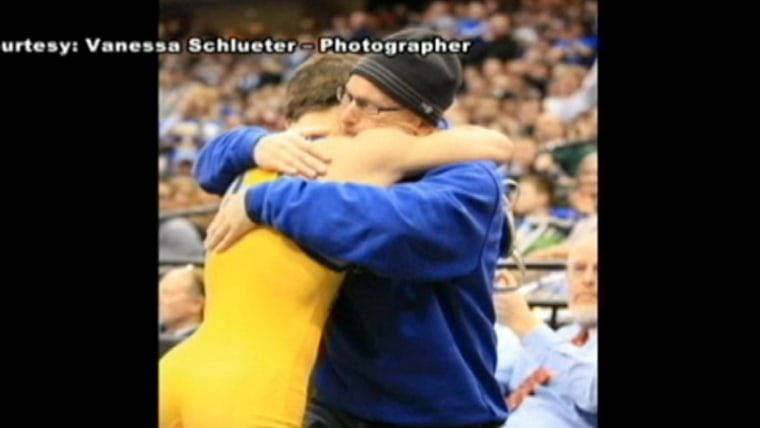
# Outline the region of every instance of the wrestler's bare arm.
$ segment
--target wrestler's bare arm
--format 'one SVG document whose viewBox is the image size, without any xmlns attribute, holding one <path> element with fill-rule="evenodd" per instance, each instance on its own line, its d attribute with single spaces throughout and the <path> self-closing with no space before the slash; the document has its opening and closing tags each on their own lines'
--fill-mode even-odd
<svg viewBox="0 0 760 428">
<path fill-rule="evenodd" d="M 491 160 L 497 162 L 506 162 L 512 153 L 512 142 L 507 136 L 499 132 L 476 126 L 462 126 L 448 130 L 437 132 L 424 136 L 414 136 L 395 128 L 380 128 L 366 131 L 354 137 L 331 137 L 318 142 L 333 160 L 323 180 L 358 182 L 386 186 L 394 184 L 406 176 L 440 166 L 452 163 L 482 160 Z"/>
<path fill-rule="evenodd" d="M 397 148 L 398 153 L 393 153 L 394 156 L 400 153 L 400 158 L 386 159 L 390 163 L 396 164 L 395 160 L 398 159 L 398 166 L 403 174 L 409 174 L 418 173 L 436 167 L 457 162 L 480 161 L 488 160 L 500 163 L 508 162 L 512 157 L 513 143 L 505 134 L 491 129 L 468 125 L 437 132 L 421 137 L 413 137 L 411 144 Z"/>
</svg>

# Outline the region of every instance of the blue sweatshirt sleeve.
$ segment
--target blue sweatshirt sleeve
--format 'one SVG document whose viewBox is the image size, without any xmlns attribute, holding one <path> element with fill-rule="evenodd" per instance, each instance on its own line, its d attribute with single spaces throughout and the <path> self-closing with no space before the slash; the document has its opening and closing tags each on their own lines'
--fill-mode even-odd
<svg viewBox="0 0 760 428">
<path fill-rule="evenodd" d="M 298 178 L 286 178 L 248 188 L 246 195 L 246 204 L 249 217 L 255 222 L 272 226 L 306 248 L 328 258 L 356 264 L 385 277 L 399 280 L 434 281 L 465 275 L 476 268 L 497 211 L 502 208 L 499 183 L 495 170 L 482 163 L 467 163 L 438 168 L 416 183 L 397 184 L 388 188 L 361 184 L 311 181 Z"/>
<path fill-rule="evenodd" d="M 209 141 L 200 151 L 192 173 L 194 177 L 204 191 L 212 194 L 223 195 L 238 175 L 255 166 L 253 158 L 253 150 L 261 138 L 269 134 L 269 130 L 259 127 L 239 127 L 239 128 L 226 132 Z"/>
</svg>

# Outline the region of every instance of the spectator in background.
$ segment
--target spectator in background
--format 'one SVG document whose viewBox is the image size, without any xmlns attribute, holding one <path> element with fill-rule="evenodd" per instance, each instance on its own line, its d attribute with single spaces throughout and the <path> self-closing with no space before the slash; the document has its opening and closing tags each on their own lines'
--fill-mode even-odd
<svg viewBox="0 0 760 428">
<path fill-rule="evenodd" d="M 458 34 L 460 37 L 468 39 L 476 39 L 483 38 L 489 28 L 486 20 L 487 16 L 487 11 L 485 5 L 478 1 L 470 1 L 467 7 L 467 16 L 459 21 Z"/>
<path fill-rule="evenodd" d="M 159 72 L 159 120 L 165 120 L 175 109 L 178 102 L 181 98 L 186 86 L 184 74 L 180 65 L 169 64 L 161 68 Z"/>
<path fill-rule="evenodd" d="M 525 175 L 533 173 L 532 166 L 533 162 L 538 152 L 538 144 L 531 136 L 525 135 L 518 135 L 513 137 L 514 149 L 511 161 L 507 164 L 503 166 L 503 173 L 505 178 L 509 177 L 516 180 Z"/>
<path fill-rule="evenodd" d="M 557 185 L 563 187 L 569 186 L 572 182 L 569 174 L 555 158 L 555 149 L 564 146 L 567 142 L 567 127 L 558 116 L 548 112 L 543 112 L 537 118 L 533 130 L 533 134 L 539 146 L 539 151 L 533 164 L 533 169 L 537 172 L 552 178 Z"/>
<path fill-rule="evenodd" d="M 172 170 L 175 177 L 183 176 L 188 177 L 192 175 L 192 168 L 197 158 L 197 149 L 194 147 L 180 147 L 174 151 L 171 157 L 173 168 Z"/>
<path fill-rule="evenodd" d="M 497 292 L 494 297 L 498 320 L 497 330 L 500 346 L 496 376 L 504 388 L 507 404 L 511 412 L 505 427 L 510 428 L 584 428 L 597 426 L 598 386 L 597 324 L 598 320 L 598 257 L 597 234 L 589 234 L 574 245 L 570 251 L 566 275 L 569 288 L 569 305 L 574 322 L 555 332 L 535 317 L 522 294 L 518 292 Z M 496 281 L 504 286 L 518 285 L 506 271 L 500 271 Z M 522 347 L 514 347 L 516 340 L 522 343 Z"/>
<path fill-rule="evenodd" d="M 565 124 L 562 121 L 560 117 L 552 113 L 544 112 L 539 115 L 535 122 L 534 137 L 541 147 L 543 148 L 554 145 L 561 144 L 565 139 L 567 131 Z"/>
<path fill-rule="evenodd" d="M 317 42 L 315 38 L 308 33 L 303 33 L 298 36 L 299 47 L 296 51 L 287 55 L 284 62 L 285 70 L 282 77 L 282 81 L 286 82 L 289 81 L 299 66 L 307 60 L 313 54 L 314 50 L 300 48 L 305 43 L 312 43 L 316 45 Z"/>
<path fill-rule="evenodd" d="M 469 51 L 463 55 L 462 60 L 463 64 L 480 64 L 487 58 L 497 58 L 501 60 L 513 60 L 522 56 L 523 52 L 522 46 L 512 37 L 511 32 L 510 19 L 507 14 L 499 13 L 490 17 L 487 22 L 483 35 L 472 38 L 473 43 Z M 471 20 L 467 20 L 468 24 L 465 28 L 474 28 L 476 31 L 481 26 L 473 26 Z M 479 10 L 479 6 L 473 6 L 475 10 Z M 467 37 L 460 37 L 466 40 Z"/>
<path fill-rule="evenodd" d="M 579 170 L 583 171 L 579 176 L 575 199 L 576 203 L 575 208 L 578 209 L 587 208 L 588 212 L 581 212 L 587 215 L 578 221 L 574 226 L 567 239 L 562 243 L 535 251 L 528 255 L 525 259 L 540 260 L 563 260 L 567 258 L 572 245 L 588 236 L 597 232 L 598 224 L 598 215 L 597 211 L 598 203 L 598 187 L 597 189 L 598 178 L 596 175 L 597 161 L 597 157 L 596 153 L 592 153 L 584 158 L 585 167 Z"/>
<path fill-rule="evenodd" d="M 424 13 L 423 19 L 423 23 L 429 27 L 433 31 L 440 33 L 444 37 L 455 37 L 459 36 L 460 24 L 451 12 L 449 3 L 442 1 L 433 1 L 428 7 Z"/>
<path fill-rule="evenodd" d="M 159 221 L 158 235 L 159 239 L 159 260 L 166 260 L 190 259 L 203 257 L 204 251 L 201 231 L 186 217 L 174 217 Z M 188 208 L 196 198 L 192 191 L 188 192 L 186 184 L 183 189 L 182 182 L 187 180 L 172 179 L 159 182 L 159 211 L 166 211 L 175 209 Z"/>
<path fill-rule="evenodd" d="M 597 140 L 598 122 L 597 109 L 594 108 L 582 114 L 574 123 L 569 131 L 568 138 L 572 141 L 580 142 L 582 141 L 596 144 Z"/>
<path fill-rule="evenodd" d="M 159 282 L 159 318 L 160 334 L 175 338 L 182 339 L 192 335 L 202 322 L 205 297 L 203 277 L 203 271 L 190 265 L 185 267 L 173 269 L 166 273 Z"/>
<path fill-rule="evenodd" d="M 556 94 L 545 99 L 543 104 L 546 111 L 554 113 L 566 123 L 571 123 L 575 120 L 582 114 L 597 106 L 598 88 L 597 84 L 598 72 L 598 63 L 595 61 L 592 67 L 586 74 L 579 88 L 567 94 Z"/>
<path fill-rule="evenodd" d="M 596 57 L 597 41 L 597 37 L 588 26 L 581 22 L 574 21 L 567 24 L 560 38 L 555 42 L 554 47 L 555 51 L 554 55 L 559 58 L 565 63 L 581 65 L 585 67 L 589 67 L 593 64 Z"/>
<path fill-rule="evenodd" d="M 198 62 L 193 68 L 193 75 L 198 81 L 210 86 L 215 87 L 219 85 L 225 70 L 223 63 L 218 60 L 214 55 L 203 55 Z"/>
<path fill-rule="evenodd" d="M 528 175 L 522 177 L 519 182 L 519 195 L 516 199 L 514 209 L 516 224 L 516 234 L 515 253 L 522 255 L 527 255 L 534 251 L 543 249 L 561 243 L 568 235 L 573 223 L 560 219 L 552 215 L 552 206 L 554 199 L 554 190 L 553 183 L 548 178 L 538 175 Z"/>
<path fill-rule="evenodd" d="M 525 94 L 520 100 L 517 109 L 517 119 L 520 125 L 521 133 L 529 134 L 533 135 L 536 122 L 541 114 L 542 110 L 541 103 L 541 98 L 533 94 Z"/>
<path fill-rule="evenodd" d="M 175 176 L 170 181 L 174 189 L 174 196 L 175 208 L 189 208 L 199 206 L 216 204 L 220 202 L 220 197 L 203 191 L 192 176 Z M 213 214 L 202 214 L 187 216 L 186 219 L 195 227 L 197 232 L 203 237 L 205 237 L 206 230 L 213 216 Z"/>
<path fill-rule="evenodd" d="M 546 96 L 551 75 L 552 65 L 545 61 L 540 60 L 536 61 L 532 61 L 528 62 L 527 68 L 523 76 L 524 79 L 527 84 L 539 92 L 541 97 L 545 97 Z"/>
<path fill-rule="evenodd" d="M 206 140 L 217 135 L 221 128 L 219 92 L 216 88 L 198 83 L 194 83 L 183 91 L 182 96 L 178 101 L 175 111 L 164 120 L 160 122 L 159 136 L 163 139 L 171 141 L 181 138 L 191 138 L 196 147 L 200 147 Z M 183 141 L 173 141 L 177 144 Z"/>
<path fill-rule="evenodd" d="M 570 195 L 569 199 L 573 208 L 582 213 L 587 215 L 591 215 L 595 214 L 597 210 L 598 190 L 598 156 L 596 152 L 592 152 L 585 156 L 581 162 L 577 172 L 576 183 L 575 189 Z"/>
<path fill-rule="evenodd" d="M 350 40 L 361 40 L 367 38 L 374 38 L 375 33 L 372 27 L 371 17 L 366 13 L 362 11 L 356 11 L 351 13 L 348 22 L 351 33 Z"/>
<path fill-rule="evenodd" d="M 523 46 L 531 46 L 539 42 L 540 38 L 537 29 L 537 19 L 536 15 L 528 11 L 517 11 L 512 15 L 514 24 L 513 37 Z"/>
</svg>

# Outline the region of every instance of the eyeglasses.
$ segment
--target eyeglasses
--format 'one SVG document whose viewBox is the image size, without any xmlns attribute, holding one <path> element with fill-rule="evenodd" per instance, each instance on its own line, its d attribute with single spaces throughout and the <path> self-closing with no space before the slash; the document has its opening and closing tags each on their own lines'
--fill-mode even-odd
<svg viewBox="0 0 760 428">
<path fill-rule="evenodd" d="M 357 107 L 362 110 L 375 115 L 385 112 L 400 111 L 404 109 L 401 107 L 381 107 L 365 99 L 356 97 L 351 94 L 343 87 L 339 87 L 336 94 L 337 100 L 342 104 L 346 105 L 354 102 Z"/>
</svg>

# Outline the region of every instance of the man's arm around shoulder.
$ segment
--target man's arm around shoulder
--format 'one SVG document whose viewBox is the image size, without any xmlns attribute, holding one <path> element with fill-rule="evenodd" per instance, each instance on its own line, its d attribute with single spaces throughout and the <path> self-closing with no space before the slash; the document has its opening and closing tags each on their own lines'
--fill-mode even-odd
<svg viewBox="0 0 760 428">
<path fill-rule="evenodd" d="M 223 195 L 238 175 L 255 166 L 253 155 L 254 149 L 261 138 L 269 134 L 266 129 L 258 127 L 240 127 L 222 134 L 209 141 L 201 150 L 193 170 L 194 177 L 204 191 L 212 194 Z"/>
<path fill-rule="evenodd" d="M 249 189 L 246 196 L 248 216 L 254 221 L 272 226 L 302 245 L 328 258 L 354 263 L 389 278 L 423 281 L 443 280 L 468 274 L 477 268 L 488 235 L 495 226 L 501 230 L 501 223 L 494 223 L 494 217 L 503 211 L 500 182 L 493 163 L 477 162 L 451 165 L 433 170 L 418 182 L 395 185 L 389 188 L 351 183 L 319 182 L 293 178 L 263 184 Z"/>
</svg>

